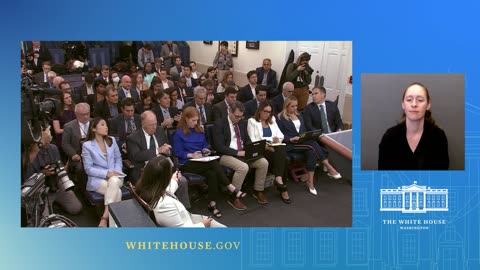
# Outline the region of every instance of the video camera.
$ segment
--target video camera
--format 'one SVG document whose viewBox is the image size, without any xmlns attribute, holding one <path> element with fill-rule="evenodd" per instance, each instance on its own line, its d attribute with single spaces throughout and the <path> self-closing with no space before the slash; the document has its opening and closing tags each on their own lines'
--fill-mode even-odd
<svg viewBox="0 0 480 270">
<path fill-rule="evenodd" d="M 62 94 L 62 90 L 34 87 L 32 79 L 28 76 L 22 77 L 21 86 L 21 118 L 22 132 L 21 141 L 23 145 L 29 145 L 33 143 L 40 143 L 41 135 L 42 130 L 48 126 L 49 117 L 60 114 L 61 104 L 57 98 L 52 98 L 52 96 L 57 96 Z"/>
</svg>

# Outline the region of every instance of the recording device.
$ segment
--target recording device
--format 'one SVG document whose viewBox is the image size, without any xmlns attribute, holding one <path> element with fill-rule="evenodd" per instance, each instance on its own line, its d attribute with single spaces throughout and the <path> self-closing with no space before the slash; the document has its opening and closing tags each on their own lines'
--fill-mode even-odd
<svg viewBox="0 0 480 270">
<path fill-rule="evenodd" d="M 55 98 L 50 97 L 56 95 L 61 95 L 63 91 L 56 89 L 34 87 L 32 79 L 28 76 L 23 76 L 21 83 L 21 117 L 22 133 L 21 140 L 22 144 L 27 145 L 34 143 L 40 143 L 42 130 L 48 126 L 48 121 L 51 116 L 60 114 L 61 106 L 61 102 Z"/>
<path fill-rule="evenodd" d="M 58 160 L 57 162 L 51 164 L 44 167 L 44 169 L 48 169 L 53 171 L 54 172 L 56 177 L 51 177 L 51 180 L 47 181 L 48 186 L 50 187 L 50 192 L 54 192 L 59 188 L 62 190 L 67 191 L 71 190 L 75 187 L 74 183 L 70 180 L 63 164 L 62 161 Z M 57 180 L 56 182 L 54 181 Z"/>
</svg>

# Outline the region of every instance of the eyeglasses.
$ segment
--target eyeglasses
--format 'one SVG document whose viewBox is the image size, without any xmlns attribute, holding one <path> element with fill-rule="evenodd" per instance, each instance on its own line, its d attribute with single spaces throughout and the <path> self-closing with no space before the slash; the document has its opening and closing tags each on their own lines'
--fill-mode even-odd
<svg viewBox="0 0 480 270">
<path fill-rule="evenodd" d="M 268 113 L 269 114 L 273 112 L 271 111 L 263 110 L 264 113 Z"/>
</svg>

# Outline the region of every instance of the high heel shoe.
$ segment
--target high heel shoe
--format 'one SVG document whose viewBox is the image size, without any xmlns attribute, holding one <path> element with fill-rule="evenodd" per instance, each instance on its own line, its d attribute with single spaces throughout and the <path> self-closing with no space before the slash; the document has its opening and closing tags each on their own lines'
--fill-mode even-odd
<svg viewBox="0 0 480 270">
<path fill-rule="evenodd" d="M 287 189 L 286 184 L 281 184 L 274 180 L 274 184 L 277 188 L 277 189 L 280 193 L 280 197 L 284 203 L 289 204 L 293 203 L 292 202 L 290 198 L 289 198 L 286 199 L 282 197 L 282 193 L 285 192 L 287 192 Z"/>
<path fill-rule="evenodd" d="M 311 189 L 309 187 L 309 192 L 314 195 L 316 196 L 317 194 L 317 192 L 315 188 Z"/>
<path fill-rule="evenodd" d="M 333 175 L 329 173 L 327 173 L 327 177 L 328 176 L 337 180 L 338 179 L 342 178 L 341 174 L 337 172 L 337 174 Z"/>
<path fill-rule="evenodd" d="M 221 218 L 222 216 L 222 215 L 219 209 L 218 209 L 216 204 L 213 205 L 209 204 L 208 207 L 209 211 L 213 213 L 211 214 L 217 218 Z"/>
</svg>

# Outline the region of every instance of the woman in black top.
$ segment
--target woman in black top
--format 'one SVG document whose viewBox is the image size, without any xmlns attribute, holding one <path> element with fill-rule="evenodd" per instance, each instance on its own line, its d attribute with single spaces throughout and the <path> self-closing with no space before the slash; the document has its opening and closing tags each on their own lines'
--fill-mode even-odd
<svg viewBox="0 0 480 270">
<path fill-rule="evenodd" d="M 448 170 L 449 165 L 448 146 L 448 142 L 444 131 L 437 125 L 432 117 L 430 109 L 431 105 L 428 89 L 420 83 L 416 82 L 409 85 L 405 90 L 402 99 L 402 108 L 404 112 L 402 116 L 402 121 L 397 125 L 388 129 L 383 136 L 379 146 L 378 170 Z"/>
</svg>

